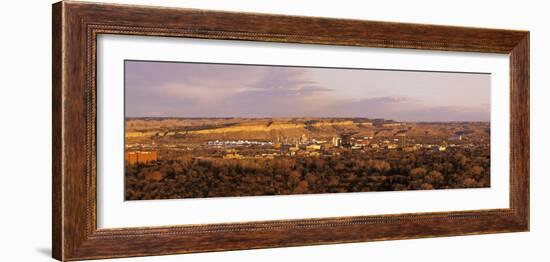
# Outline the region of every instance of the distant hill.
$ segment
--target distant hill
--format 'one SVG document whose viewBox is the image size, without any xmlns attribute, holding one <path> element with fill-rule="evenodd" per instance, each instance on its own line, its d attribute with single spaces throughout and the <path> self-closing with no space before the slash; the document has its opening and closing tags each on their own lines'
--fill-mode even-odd
<svg viewBox="0 0 550 262">
<path fill-rule="evenodd" d="M 230 140 L 238 139 L 261 140 L 271 140 L 277 137 L 287 138 L 298 137 L 305 135 L 311 138 L 329 138 L 344 133 L 354 133 L 358 136 L 392 137 L 398 135 L 413 137 L 433 136 L 444 137 L 456 135 L 489 136 L 490 127 L 489 123 L 474 122 L 470 123 L 402 123 L 391 121 L 374 121 L 363 118 L 358 119 L 348 118 L 193 118 L 189 119 L 185 118 L 164 119 L 160 118 L 150 119 L 126 119 L 126 138 L 149 138 L 153 137 L 198 139 L 203 140 L 221 139 Z"/>
</svg>

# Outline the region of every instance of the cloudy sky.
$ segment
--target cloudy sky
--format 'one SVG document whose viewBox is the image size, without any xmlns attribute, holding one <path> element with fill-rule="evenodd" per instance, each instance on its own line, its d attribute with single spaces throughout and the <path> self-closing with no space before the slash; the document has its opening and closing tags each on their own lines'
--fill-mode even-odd
<svg viewBox="0 0 550 262">
<path fill-rule="evenodd" d="M 490 121 L 490 74 L 480 74 L 346 69 L 295 67 L 242 65 L 126 61 L 125 66 L 126 117 L 133 117 L 361 117 L 393 119 L 403 121 Z"/>
</svg>

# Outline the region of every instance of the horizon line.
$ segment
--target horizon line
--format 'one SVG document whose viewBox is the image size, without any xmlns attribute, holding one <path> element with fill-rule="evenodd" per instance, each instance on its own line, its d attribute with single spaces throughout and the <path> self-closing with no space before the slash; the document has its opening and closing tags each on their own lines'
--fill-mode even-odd
<svg viewBox="0 0 550 262">
<path fill-rule="evenodd" d="M 273 117 L 266 116 L 258 117 L 238 117 L 226 116 L 204 117 L 193 117 L 171 116 L 125 116 L 125 119 L 265 119 L 290 118 L 294 119 L 307 118 L 330 119 L 358 119 L 379 120 L 399 122 L 404 122 L 427 123 L 439 123 L 443 122 L 447 123 L 456 122 L 454 123 L 469 122 L 482 122 L 480 123 L 492 122 L 489 120 L 432 120 L 428 121 L 404 120 L 399 120 L 387 118 L 381 118 L 359 117 L 348 117 L 344 116 L 340 117 L 324 117 L 302 116 L 295 116 Z"/>
</svg>

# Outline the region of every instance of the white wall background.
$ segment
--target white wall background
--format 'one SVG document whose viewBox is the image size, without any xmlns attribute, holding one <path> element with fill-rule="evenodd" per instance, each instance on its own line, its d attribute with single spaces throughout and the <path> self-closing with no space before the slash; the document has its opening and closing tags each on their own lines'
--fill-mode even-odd
<svg viewBox="0 0 550 262">
<path fill-rule="evenodd" d="M 324 261 L 363 261 L 367 258 L 371 261 L 481 261 L 548 261 L 550 257 L 546 249 L 550 240 L 550 214 L 548 210 L 550 198 L 550 177 L 546 163 L 548 154 L 550 126 L 545 112 L 550 112 L 550 103 L 544 100 L 550 98 L 550 81 L 547 76 L 550 65 L 550 28 L 545 25 L 550 22 L 545 1 L 474 1 L 470 0 L 454 1 L 353 1 L 349 0 L 327 1 L 304 0 L 300 1 L 282 0 L 247 1 L 243 0 L 221 1 L 212 0 L 192 1 L 174 0 L 154 1 L 138 0 L 103 1 L 108 2 L 147 4 L 225 10 L 348 18 L 531 30 L 531 36 L 531 213 L 531 233 L 520 233 L 423 239 L 289 248 L 284 248 L 126 259 L 122 261 L 227 261 L 231 260 L 248 261 L 282 261 L 294 259 Z M 0 164 L 0 174 L 3 178 L 0 184 L 0 227 L 1 261 L 49 261 L 51 254 L 51 112 L 51 1 L 6 1 L 0 10 L 0 28 L 2 35 L 0 54 Z"/>
</svg>

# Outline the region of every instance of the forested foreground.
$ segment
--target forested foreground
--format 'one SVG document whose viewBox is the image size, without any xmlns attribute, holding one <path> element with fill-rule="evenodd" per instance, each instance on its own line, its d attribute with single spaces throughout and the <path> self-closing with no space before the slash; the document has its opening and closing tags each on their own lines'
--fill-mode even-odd
<svg viewBox="0 0 550 262">
<path fill-rule="evenodd" d="M 452 152 L 436 152 L 428 151 L 412 152 L 392 151 L 357 154 L 348 152 L 339 156 L 323 157 L 284 157 L 272 159 L 205 159 L 181 158 L 177 160 L 160 160 L 145 164 L 126 165 L 125 186 L 125 196 L 127 200 L 219 197 L 303 194 L 355 192 L 413 190 L 490 187 L 490 165 L 489 150 L 476 149 Z"/>
</svg>

